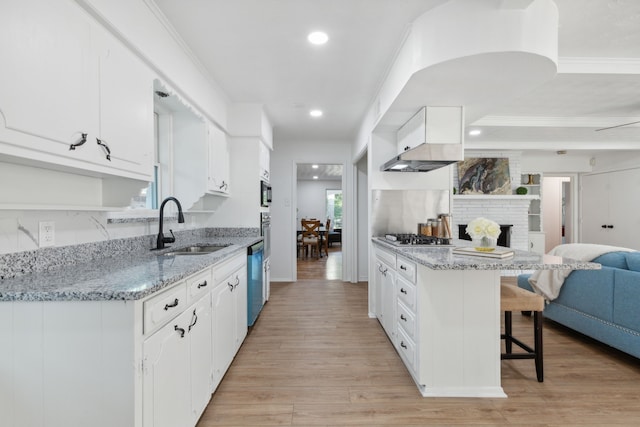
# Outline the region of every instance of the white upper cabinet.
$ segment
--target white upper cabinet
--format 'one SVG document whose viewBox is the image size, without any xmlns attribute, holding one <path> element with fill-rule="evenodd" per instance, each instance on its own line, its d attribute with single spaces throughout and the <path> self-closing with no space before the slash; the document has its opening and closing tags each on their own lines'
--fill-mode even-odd
<svg viewBox="0 0 640 427">
<path fill-rule="evenodd" d="M 260 149 L 259 157 L 260 169 L 260 178 L 268 183 L 270 180 L 270 150 L 262 141 L 259 145 Z"/>
<path fill-rule="evenodd" d="M 227 137 L 225 133 L 215 126 L 210 124 L 208 127 L 208 156 L 209 160 L 208 169 L 208 180 L 207 187 L 208 191 L 213 192 L 227 194 L 229 193 L 230 170 L 229 166 L 230 160 L 230 155 Z"/>
<path fill-rule="evenodd" d="M 137 58 L 106 31 L 96 27 L 97 37 L 99 44 L 99 112 L 99 129 L 91 143 L 96 144 L 99 138 L 103 157 L 111 167 L 136 174 L 145 179 L 151 179 L 153 165 L 153 75 Z"/>
<path fill-rule="evenodd" d="M 122 45 L 95 22 L 74 2 L 66 0 L 55 2 L 39 0 L 9 0 L 3 3 L 3 12 L 0 16 L 0 53 L 4 59 L 3 76 L 0 80 L 0 110 L 4 119 L 0 121 L 0 153 L 73 168 L 149 181 L 152 175 L 153 125 L 153 106 L 150 71 Z M 106 143 L 110 150 L 97 144 L 97 138 Z"/>
<path fill-rule="evenodd" d="M 424 143 L 433 144 L 463 144 L 463 108 L 456 106 L 428 106 L 422 108 L 397 131 L 397 144 L 398 154 Z"/>
<path fill-rule="evenodd" d="M 2 152 L 19 153 L 26 158 L 30 151 L 46 151 L 71 158 L 78 154 L 69 151 L 70 144 L 79 140 L 82 134 L 97 128 L 98 86 L 97 57 L 93 54 L 91 42 L 91 25 L 77 6 L 71 1 L 52 2 L 33 0 L 6 0 L 3 4 L 0 16 L 0 52 L 3 59 L 2 76 L 0 80 L 0 107 L 4 121 L 2 128 Z M 86 147 L 77 147 L 79 152 Z"/>
</svg>

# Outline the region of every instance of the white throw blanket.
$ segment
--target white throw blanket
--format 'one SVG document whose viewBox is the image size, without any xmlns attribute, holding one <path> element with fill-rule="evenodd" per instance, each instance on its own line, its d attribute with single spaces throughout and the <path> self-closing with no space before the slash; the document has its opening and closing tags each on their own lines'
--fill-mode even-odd
<svg viewBox="0 0 640 427">
<path fill-rule="evenodd" d="M 582 261 L 590 261 L 606 253 L 618 251 L 625 251 L 630 252 L 635 250 L 626 248 L 595 244 L 572 243 L 574 244 L 568 244 L 558 245 L 547 254 Z M 551 301 L 558 297 L 562 285 L 564 281 L 573 270 L 536 270 L 528 280 L 534 291 L 538 294 L 543 296 L 547 301 Z"/>
</svg>

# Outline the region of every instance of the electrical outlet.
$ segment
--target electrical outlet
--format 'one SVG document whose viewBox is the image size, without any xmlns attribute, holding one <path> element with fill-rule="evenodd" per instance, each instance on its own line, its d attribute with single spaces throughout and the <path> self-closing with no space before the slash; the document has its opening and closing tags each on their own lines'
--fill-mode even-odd
<svg viewBox="0 0 640 427">
<path fill-rule="evenodd" d="M 55 230 L 53 221 L 40 221 L 39 224 L 39 247 L 43 247 L 54 246 L 55 242 Z"/>
</svg>

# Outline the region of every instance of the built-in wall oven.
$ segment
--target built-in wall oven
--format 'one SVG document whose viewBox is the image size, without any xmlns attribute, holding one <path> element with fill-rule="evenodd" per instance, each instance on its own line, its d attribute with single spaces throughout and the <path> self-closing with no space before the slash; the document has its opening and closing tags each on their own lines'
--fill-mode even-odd
<svg viewBox="0 0 640 427">
<path fill-rule="evenodd" d="M 263 268 L 264 272 L 263 277 L 263 294 L 264 302 L 268 301 L 270 293 L 270 260 L 271 238 L 271 216 L 269 212 L 262 212 L 260 217 L 261 233 L 264 243 L 264 251 Z"/>
</svg>

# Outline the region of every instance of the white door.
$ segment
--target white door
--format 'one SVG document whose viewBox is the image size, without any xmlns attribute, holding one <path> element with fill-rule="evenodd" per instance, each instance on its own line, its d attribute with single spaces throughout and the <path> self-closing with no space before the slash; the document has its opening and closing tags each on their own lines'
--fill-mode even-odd
<svg viewBox="0 0 640 427">
<path fill-rule="evenodd" d="M 188 310 L 170 322 L 145 341 L 144 346 L 143 409 L 143 426 L 148 427 L 179 427 L 189 425 L 190 418 L 190 390 L 189 347 L 187 330 L 191 317 L 191 313 Z"/>
<path fill-rule="evenodd" d="M 194 424 L 201 415 L 208 403 L 211 397 L 212 380 L 213 376 L 212 357 L 212 320 L 211 295 L 208 293 L 186 311 L 190 312 L 190 321 L 187 328 L 190 342 L 191 390 L 191 404 L 192 420 Z"/>
<path fill-rule="evenodd" d="M 607 174 L 596 174 L 582 176 L 581 202 L 582 204 L 582 242 L 587 243 L 608 244 L 609 235 L 606 228 L 609 223 L 609 178 Z"/>
</svg>

